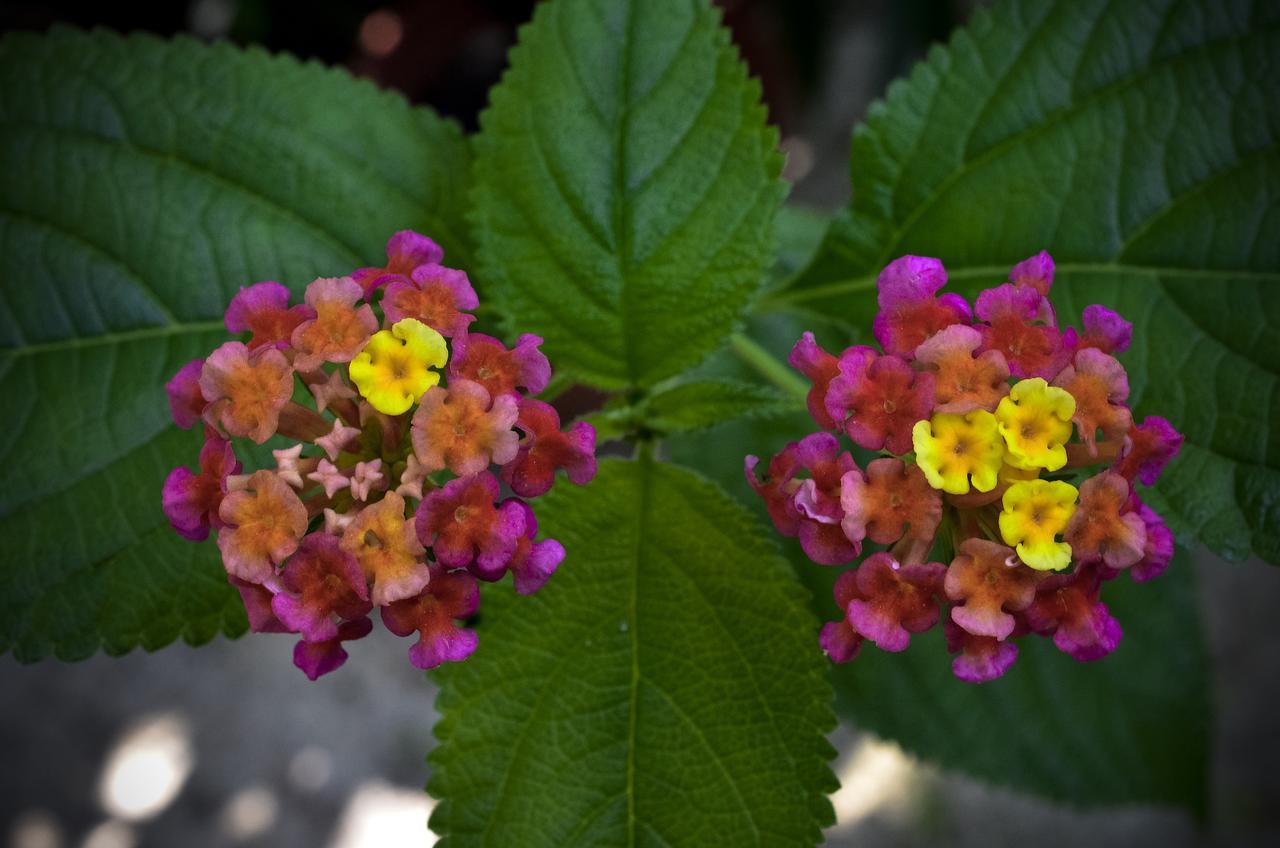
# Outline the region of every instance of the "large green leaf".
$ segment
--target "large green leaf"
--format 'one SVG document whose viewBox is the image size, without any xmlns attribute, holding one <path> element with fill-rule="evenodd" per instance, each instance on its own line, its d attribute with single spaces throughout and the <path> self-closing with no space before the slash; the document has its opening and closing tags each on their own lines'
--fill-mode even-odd
<svg viewBox="0 0 1280 848">
<path fill-rule="evenodd" d="M 245 630 L 243 610 L 222 573 L 216 547 L 186 543 L 170 531 L 160 509 L 160 486 L 170 466 L 195 463 L 199 435 L 175 430 L 161 385 L 180 365 L 219 344 L 222 311 L 237 287 L 273 277 L 298 290 L 314 277 L 339 273 L 379 260 L 385 239 L 396 229 L 415 228 L 434 235 L 457 261 L 467 258 L 462 219 L 467 150 L 457 128 L 343 73 L 254 50 L 61 30 L 48 36 L 8 35 L 0 44 L 0 388 L 8 418 L 0 449 L 0 647 L 27 662 L 52 652 L 65 659 L 165 645 L 180 635 L 192 643 Z"/>
<path fill-rule="evenodd" d="M 542 334 L 551 360 L 599 386 L 651 385 L 680 371 L 720 344 L 764 279 L 775 211 L 783 192 L 775 130 L 766 126 L 759 87 L 747 74 L 709 2 L 701 0 L 554 0 L 539 7 L 510 56 L 510 69 L 494 92 L 476 141 L 474 217 L 482 267 L 512 326 Z"/>
<path fill-rule="evenodd" d="M 887 654 L 868 644 L 852 663 L 834 668 L 838 712 L 856 725 L 893 739 L 915 755 L 1013 789 L 1083 804 L 1160 803 L 1183 806 L 1202 814 L 1206 810 L 1210 721 L 1209 678 L 1189 558 L 1180 554 L 1165 577 L 1140 586 L 1123 577 L 1107 585 L 1104 599 L 1126 633 L 1116 653 L 1094 663 L 1079 663 L 1037 636 L 1022 640 L 1018 664 L 1001 680 L 975 686 L 953 678 L 940 631 L 916 637 L 905 654 Z M 733 421 L 711 432 L 684 434 L 669 440 L 671 459 L 697 467 L 764 515 L 763 505 L 746 484 L 742 469 L 744 453 L 768 456 L 816 428 L 806 414 L 781 419 Z M 838 618 L 830 587 L 842 570 L 810 563 L 793 539 L 786 539 L 785 552 L 813 593 L 819 618 Z M 750 322 L 749 332 L 779 357 L 808 323 L 776 315 Z M 705 372 L 747 380 L 751 373 L 724 353 L 707 362 Z M 828 328 L 822 335 L 834 347 L 847 341 Z"/>
<path fill-rule="evenodd" d="M 1199 541 L 1232 560 L 1248 558 L 1251 549 L 1272 563 L 1280 563 L 1280 445 L 1274 435 L 1280 431 L 1280 292 L 1280 282 L 1215 285 L 1178 280 L 1135 286 L 1118 277 L 1078 277 L 1057 288 L 1055 300 L 1065 316 L 1077 316 L 1087 303 L 1107 303 L 1135 320 L 1133 347 L 1119 357 L 1130 373 L 1136 417 L 1157 413 L 1171 419 L 1188 438 L 1177 460 L 1169 465 L 1156 487 L 1142 494 L 1168 521 L 1184 545 Z"/>
<path fill-rule="evenodd" d="M 1274 100 L 1280 85 L 1280 5 L 1242 0 L 1010 0 L 976 19 L 891 91 L 853 136 L 853 207 L 834 223 L 816 260 L 776 301 L 868 325 L 874 308 L 874 276 L 891 258 L 908 253 L 941 257 L 962 287 L 997 284 L 1013 262 L 1045 248 L 1059 261 L 1056 293 L 1078 307 L 1095 300 L 1117 307 L 1135 321 L 1135 349 L 1128 357 L 1136 381 L 1137 412 L 1164 414 L 1185 432 L 1189 443 L 1159 489 L 1170 519 L 1183 540 L 1199 539 L 1234 559 L 1253 551 L 1280 562 L 1280 441 L 1271 437 L 1280 427 L 1280 124 Z"/>
<path fill-rule="evenodd" d="M 953 677 L 940 628 L 914 638 L 906 653 L 890 654 L 868 645 L 851 663 L 834 668 L 838 709 L 861 727 L 898 742 L 910 752 L 991 783 L 1078 804 L 1107 805 L 1156 803 L 1184 807 L 1202 818 L 1208 810 L 1210 719 L 1208 667 L 1199 623 L 1191 558 L 1180 551 L 1166 575 L 1155 581 L 1138 585 L 1125 576 L 1105 586 L 1103 599 L 1126 633 L 1115 653 L 1101 660 L 1083 664 L 1057 650 L 1050 639 L 1030 635 L 1019 642 L 1019 658 L 1004 678 L 984 684 L 966 684 Z M 839 618 L 830 590 L 838 571 L 808 564 L 802 571 L 816 595 L 824 599 L 824 619 Z"/>
<path fill-rule="evenodd" d="M 794 578 L 757 522 L 716 488 L 690 472 L 644 459 L 602 463 L 599 478 L 584 490 L 559 486 L 538 506 L 541 529 L 564 542 L 569 556 L 546 587 L 533 597 L 517 598 L 506 585 L 485 593 L 480 648 L 468 662 L 439 672 L 441 715 L 430 791 L 441 800 L 431 821 L 450 846 L 811 845 L 832 816 L 825 794 L 835 784 L 825 760 L 833 753 L 823 735 L 833 724 L 829 688 L 813 635 L 817 625 Z"/>
</svg>

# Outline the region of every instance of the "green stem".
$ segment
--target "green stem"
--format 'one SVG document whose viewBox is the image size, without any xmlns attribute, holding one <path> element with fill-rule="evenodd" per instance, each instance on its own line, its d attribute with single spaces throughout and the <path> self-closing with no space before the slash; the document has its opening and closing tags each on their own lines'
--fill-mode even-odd
<svg viewBox="0 0 1280 848">
<path fill-rule="evenodd" d="M 638 462 L 645 463 L 652 463 L 658 461 L 656 440 L 650 437 L 648 438 L 639 438 L 635 440 L 633 459 Z"/>
<path fill-rule="evenodd" d="M 991 516 L 981 511 L 975 511 L 975 517 L 980 527 L 990 540 L 1003 544 L 1004 540 L 997 526 L 991 522 Z"/>
<path fill-rule="evenodd" d="M 741 333 L 736 333 L 730 337 L 730 346 L 735 355 L 745 364 L 752 368 L 763 378 L 785 392 L 803 401 L 807 396 L 810 387 L 807 381 L 799 376 L 760 345 Z"/>
</svg>

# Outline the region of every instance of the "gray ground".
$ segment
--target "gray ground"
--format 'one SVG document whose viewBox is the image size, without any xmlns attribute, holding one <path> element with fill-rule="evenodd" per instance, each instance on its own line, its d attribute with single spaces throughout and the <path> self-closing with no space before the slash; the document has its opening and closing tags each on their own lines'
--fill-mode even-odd
<svg viewBox="0 0 1280 848">
<path fill-rule="evenodd" d="M 45 663 L 24 667 L 0 658 L 0 844 L 16 848 L 211 848 L 215 846 L 353 848 L 386 844 L 371 828 L 408 845 L 432 843 L 423 823 L 430 804 L 419 791 L 428 776 L 424 756 L 432 742 L 434 688 L 404 661 L 405 643 L 378 629 L 370 639 L 354 644 L 350 666 L 314 685 L 290 667 L 290 638 L 266 636 L 114 659 L 101 657 L 75 665 Z M 1213 824 L 1200 834 L 1189 819 L 1173 811 L 1130 808 L 1082 812 L 987 786 L 913 761 L 889 744 L 844 728 L 833 737 L 842 754 L 835 767 L 845 787 L 833 798 L 841 821 L 828 835 L 832 846 L 952 845 L 1123 846 L 1280 845 L 1280 780 L 1275 765 L 1280 739 L 1272 714 L 1280 692 L 1280 633 L 1273 610 L 1280 608 L 1280 571 L 1261 563 L 1229 564 L 1204 556 L 1197 565 L 1204 588 L 1202 603 L 1216 666 L 1217 709 L 1213 750 Z M 104 769 L 112 749 L 134 728 L 166 719 L 190 745 L 192 771 L 175 799 L 151 820 L 100 828 L 110 817 L 99 798 Z"/>
</svg>

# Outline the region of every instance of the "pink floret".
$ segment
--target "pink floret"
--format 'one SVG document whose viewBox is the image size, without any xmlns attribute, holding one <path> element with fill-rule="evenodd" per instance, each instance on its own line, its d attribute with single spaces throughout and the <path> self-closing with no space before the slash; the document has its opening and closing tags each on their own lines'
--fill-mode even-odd
<svg viewBox="0 0 1280 848">
<path fill-rule="evenodd" d="M 462 661 L 473 653 L 479 643 L 475 632 L 456 625 L 456 620 L 464 620 L 475 613 L 479 600 L 479 590 L 475 579 L 465 571 L 449 571 L 439 564 L 432 564 L 431 577 L 426 589 L 418 596 L 399 601 L 383 608 L 381 615 L 385 626 L 397 636 L 408 636 L 417 632 L 419 639 L 409 650 L 410 659 L 415 668 L 430 669 L 445 663 Z"/>
</svg>

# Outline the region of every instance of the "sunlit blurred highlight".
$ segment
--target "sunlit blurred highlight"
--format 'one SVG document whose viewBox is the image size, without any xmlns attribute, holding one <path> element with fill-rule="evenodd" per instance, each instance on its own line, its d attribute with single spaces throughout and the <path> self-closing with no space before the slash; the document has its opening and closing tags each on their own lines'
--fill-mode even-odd
<svg viewBox="0 0 1280 848">
<path fill-rule="evenodd" d="M 89 832 L 79 848 L 135 848 L 138 842 L 137 835 L 130 826 L 122 822 L 114 820 L 109 820 L 99 825 Z"/>
<path fill-rule="evenodd" d="M 368 55 L 375 58 L 383 58 L 391 54 L 399 45 L 403 37 L 403 24 L 399 15 L 392 11 L 384 9 L 373 12 L 365 18 L 360 27 L 358 37 L 360 48 Z"/>
<path fill-rule="evenodd" d="M 383 848 L 395 845 L 413 845 L 428 848 L 436 843 L 436 837 L 426 827 L 433 804 L 430 798 L 421 790 L 396 787 L 379 781 L 369 781 L 359 785 L 350 798 L 344 810 L 330 848 Z"/>
<path fill-rule="evenodd" d="M 280 807 L 276 795 L 270 790 L 261 786 L 253 786 L 242 790 L 233 795 L 221 812 L 219 820 L 220 829 L 234 841 L 245 841 L 262 835 L 269 831 L 275 824 Z"/>
<path fill-rule="evenodd" d="M 44 810 L 32 810 L 21 815 L 14 822 L 10 830 L 9 841 L 10 848 L 62 848 L 63 842 L 61 829 L 57 821 Z"/>
<path fill-rule="evenodd" d="M 786 157 L 782 175 L 784 179 L 790 182 L 798 182 L 811 172 L 816 162 L 816 156 L 812 144 L 806 139 L 800 136 L 789 136 L 781 141 L 779 147 Z"/>
<path fill-rule="evenodd" d="M 288 769 L 288 777 L 290 782 L 296 789 L 312 792 L 322 789 L 331 779 L 333 768 L 333 758 L 331 753 L 322 747 L 311 745 L 300 749 L 291 759 Z"/>
<path fill-rule="evenodd" d="M 915 764 L 897 745 L 881 741 L 864 735 L 857 744 L 839 776 L 841 787 L 832 797 L 838 824 L 842 829 L 880 811 L 901 807 L 911 797 L 915 778 Z"/>
<path fill-rule="evenodd" d="M 194 0 L 188 8 L 188 26 L 195 35 L 202 38 L 211 39 L 225 36 L 234 24 L 237 12 L 237 4 L 232 0 Z"/>
<path fill-rule="evenodd" d="M 107 758 L 99 784 L 99 800 L 104 810 L 114 817 L 129 821 L 144 820 L 157 815 L 175 799 L 189 775 L 194 764 L 194 756 L 188 724 L 181 718 L 171 713 L 149 717 L 141 721 L 120 739 Z"/>
</svg>

